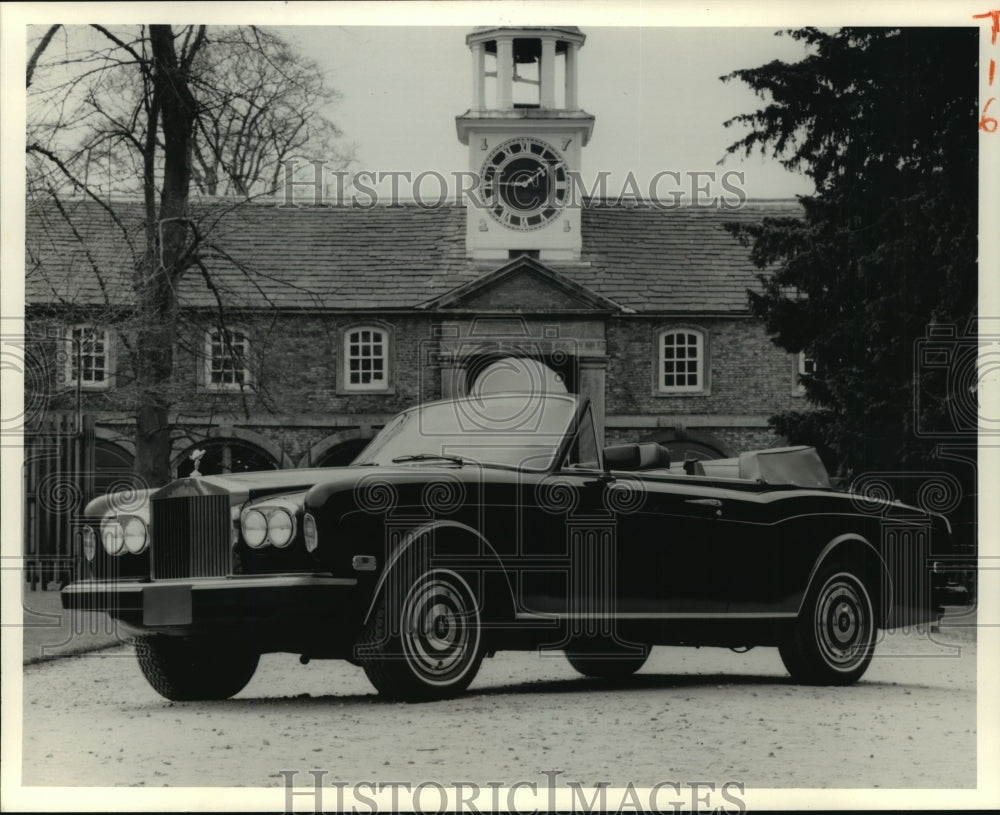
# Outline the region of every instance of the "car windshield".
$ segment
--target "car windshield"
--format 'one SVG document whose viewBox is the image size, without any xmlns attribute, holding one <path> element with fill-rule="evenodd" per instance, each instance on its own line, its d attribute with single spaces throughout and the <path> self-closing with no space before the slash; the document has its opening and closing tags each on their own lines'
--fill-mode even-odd
<svg viewBox="0 0 1000 815">
<path fill-rule="evenodd" d="M 576 410 L 576 400 L 568 396 L 539 396 L 531 394 L 481 396 L 424 405 L 401 413 L 388 423 L 354 461 L 356 465 L 383 465 L 416 462 L 472 463 L 542 470 L 549 468 L 570 426 Z"/>
</svg>

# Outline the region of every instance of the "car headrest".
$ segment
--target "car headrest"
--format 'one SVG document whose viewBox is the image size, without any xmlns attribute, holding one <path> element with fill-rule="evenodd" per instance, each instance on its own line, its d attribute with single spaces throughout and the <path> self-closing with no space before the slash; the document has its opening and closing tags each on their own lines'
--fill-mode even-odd
<svg viewBox="0 0 1000 815">
<path fill-rule="evenodd" d="M 662 469 L 669 468 L 670 464 L 670 457 L 669 450 L 660 444 L 653 442 L 639 444 L 641 457 L 640 469 Z"/>
<path fill-rule="evenodd" d="M 604 448 L 605 463 L 608 469 L 617 470 L 635 471 L 653 469 L 667 469 L 670 465 L 669 451 L 660 444 L 653 442 L 648 443 L 615 445 Z"/>
</svg>

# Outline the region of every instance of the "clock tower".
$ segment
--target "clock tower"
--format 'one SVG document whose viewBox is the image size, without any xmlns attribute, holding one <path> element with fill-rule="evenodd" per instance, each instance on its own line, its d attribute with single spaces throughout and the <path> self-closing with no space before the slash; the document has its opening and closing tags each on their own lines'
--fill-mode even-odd
<svg viewBox="0 0 1000 815">
<path fill-rule="evenodd" d="M 580 197 L 572 178 L 579 178 L 581 149 L 589 142 L 595 118 L 579 108 L 577 95 L 578 53 L 586 37 L 577 27 L 495 27 L 477 29 L 465 38 L 472 54 L 473 96 L 471 109 L 456 117 L 458 137 L 469 149 L 469 169 L 478 181 L 467 202 L 467 254 L 474 259 L 506 260 L 512 251 L 531 250 L 541 260 L 576 260 L 581 256 Z"/>
</svg>

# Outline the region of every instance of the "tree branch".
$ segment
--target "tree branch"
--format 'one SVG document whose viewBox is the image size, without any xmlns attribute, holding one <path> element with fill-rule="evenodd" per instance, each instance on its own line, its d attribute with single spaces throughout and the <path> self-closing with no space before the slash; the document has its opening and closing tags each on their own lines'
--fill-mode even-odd
<svg viewBox="0 0 1000 815">
<path fill-rule="evenodd" d="M 28 62 L 26 72 L 26 88 L 30 88 L 38 60 L 46 49 L 56 33 L 61 26 L 57 24 L 50 27 L 34 50 Z"/>
</svg>

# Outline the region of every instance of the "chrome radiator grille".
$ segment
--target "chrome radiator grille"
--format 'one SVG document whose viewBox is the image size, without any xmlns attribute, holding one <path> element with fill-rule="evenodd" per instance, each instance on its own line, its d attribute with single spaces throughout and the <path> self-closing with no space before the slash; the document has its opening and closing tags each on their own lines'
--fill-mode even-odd
<svg viewBox="0 0 1000 815">
<path fill-rule="evenodd" d="M 151 578 L 156 579 L 213 576 L 224 576 L 230 572 L 230 503 L 228 495 L 203 495 L 157 499 L 153 501 L 151 539 Z"/>
</svg>

